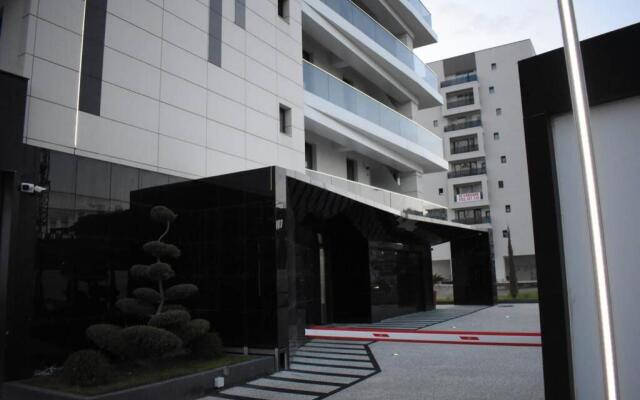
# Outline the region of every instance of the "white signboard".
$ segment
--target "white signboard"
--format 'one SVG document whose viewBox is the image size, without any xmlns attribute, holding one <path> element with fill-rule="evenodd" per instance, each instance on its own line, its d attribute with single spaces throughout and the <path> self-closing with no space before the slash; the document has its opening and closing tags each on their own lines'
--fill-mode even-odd
<svg viewBox="0 0 640 400">
<path fill-rule="evenodd" d="M 479 192 L 473 192 L 471 193 L 465 193 L 457 194 L 456 197 L 456 201 L 459 202 L 467 202 L 478 201 L 482 200 L 482 194 Z"/>
</svg>

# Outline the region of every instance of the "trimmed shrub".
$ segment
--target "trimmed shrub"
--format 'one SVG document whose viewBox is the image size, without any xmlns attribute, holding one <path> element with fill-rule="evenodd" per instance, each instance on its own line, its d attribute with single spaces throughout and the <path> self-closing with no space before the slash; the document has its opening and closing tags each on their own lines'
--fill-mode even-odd
<svg viewBox="0 0 640 400">
<path fill-rule="evenodd" d="M 208 333 L 210 329 L 210 324 L 208 320 L 202 319 L 193 319 L 186 324 L 182 329 L 180 333 L 180 336 L 185 343 L 188 343 Z"/>
<path fill-rule="evenodd" d="M 149 279 L 156 281 L 163 281 L 174 277 L 175 273 L 169 264 L 161 262 L 158 262 L 151 265 L 150 266 L 149 270 L 147 275 Z"/>
<path fill-rule="evenodd" d="M 178 284 L 173 286 L 172 286 L 165 291 L 165 297 L 168 301 L 172 301 L 183 300 L 194 295 L 198 293 L 198 287 L 193 284 Z"/>
<path fill-rule="evenodd" d="M 148 323 L 148 325 L 173 331 L 176 331 L 181 329 L 189 322 L 191 318 L 190 314 L 186 311 L 182 310 L 172 310 L 157 314 L 152 316 Z"/>
<path fill-rule="evenodd" d="M 115 303 L 116 307 L 126 314 L 135 315 L 139 317 L 148 317 L 156 311 L 155 307 L 152 305 L 141 301 L 137 299 L 129 298 L 124 298 L 119 300 Z"/>
<path fill-rule="evenodd" d="M 129 359 L 134 359 L 157 358 L 179 350 L 182 346 L 182 342 L 180 338 L 173 333 L 166 330 L 151 326 L 145 325 L 138 325 L 122 329 L 120 334 L 123 344 L 123 357 Z"/>
<path fill-rule="evenodd" d="M 120 332 L 122 328 L 118 326 L 110 324 L 95 324 L 87 327 L 86 334 L 87 338 L 100 349 L 115 355 L 120 355 L 123 347 L 120 338 Z"/>
<path fill-rule="evenodd" d="M 159 259 L 176 258 L 180 257 L 181 252 L 177 246 L 156 240 L 148 242 L 143 245 L 143 250 L 147 253 Z"/>
<path fill-rule="evenodd" d="M 146 303 L 155 304 L 159 304 L 161 300 L 161 294 L 156 290 L 151 288 L 144 287 L 138 288 L 133 291 L 133 295 L 138 299 Z"/>
<path fill-rule="evenodd" d="M 165 206 L 153 206 L 150 211 L 150 216 L 153 221 L 160 223 L 165 223 L 165 224 L 173 222 L 178 216 L 170 209 Z"/>
<path fill-rule="evenodd" d="M 148 265 L 138 264 L 134 264 L 130 269 L 130 274 L 135 278 L 140 279 L 147 278 L 150 266 Z"/>
<path fill-rule="evenodd" d="M 92 350 L 81 350 L 70 354 L 64 364 L 61 379 L 70 385 L 91 386 L 104 383 L 108 380 L 111 368 L 107 359 L 103 354 L 98 351 Z"/>
<path fill-rule="evenodd" d="M 220 357 L 223 353 L 223 345 L 221 340 L 218 334 L 214 332 L 210 332 L 197 338 L 193 341 L 191 347 L 193 355 L 199 358 L 204 359 L 210 359 Z"/>
</svg>

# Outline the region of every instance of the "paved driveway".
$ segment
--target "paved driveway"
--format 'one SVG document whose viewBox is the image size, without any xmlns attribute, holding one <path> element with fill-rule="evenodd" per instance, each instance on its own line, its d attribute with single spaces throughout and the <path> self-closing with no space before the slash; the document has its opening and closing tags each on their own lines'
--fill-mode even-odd
<svg viewBox="0 0 640 400">
<path fill-rule="evenodd" d="M 333 400 L 360 400 L 369 399 L 392 400 L 536 400 L 544 399 L 541 347 L 480 346 L 464 345 L 420 344 L 380 342 L 369 346 L 382 372 L 327 398 Z M 525 332 L 539 331 L 538 304 L 518 304 L 511 307 L 497 306 L 481 310 L 471 314 L 439 324 L 430 326 L 424 329 L 469 330 Z"/>
</svg>

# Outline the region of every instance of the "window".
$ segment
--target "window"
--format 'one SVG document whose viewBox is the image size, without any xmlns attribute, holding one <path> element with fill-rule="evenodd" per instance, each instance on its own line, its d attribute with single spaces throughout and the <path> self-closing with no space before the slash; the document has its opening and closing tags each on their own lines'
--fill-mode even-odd
<svg viewBox="0 0 640 400">
<path fill-rule="evenodd" d="M 496 70 L 497 68 L 497 64 L 495 63 L 491 63 L 491 70 Z"/>
<path fill-rule="evenodd" d="M 490 86 L 489 88 L 489 92 L 490 94 L 494 94 L 495 92 L 495 88 L 494 86 Z"/>
<path fill-rule="evenodd" d="M 305 142 L 305 167 L 306 169 L 315 170 L 315 147 L 312 143 Z"/>
<path fill-rule="evenodd" d="M 443 188 L 439 188 L 438 191 L 438 193 L 439 195 L 443 195 L 444 192 Z"/>
<path fill-rule="evenodd" d="M 278 0 L 278 16 L 286 20 L 289 16 L 289 1 L 287 0 Z"/>
<path fill-rule="evenodd" d="M 242 28 L 245 28 L 246 11 L 245 0 L 235 0 L 235 24 Z"/>
<path fill-rule="evenodd" d="M 502 109 L 500 108 L 496 108 L 496 115 L 499 116 L 502 114 Z"/>
<path fill-rule="evenodd" d="M 508 230 L 503 230 L 502 233 L 503 238 L 508 238 L 509 234 Z"/>
<path fill-rule="evenodd" d="M 507 162 L 507 157 L 504 155 L 503 154 L 500 158 L 502 164 L 506 164 Z"/>
<path fill-rule="evenodd" d="M 351 159 L 347 158 L 346 160 L 347 174 L 347 179 L 353 181 L 357 181 L 357 164 L 356 160 Z"/>
<path fill-rule="evenodd" d="M 504 189 L 504 182 L 503 180 L 499 180 L 498 183 L 498 187 L 502 189 L 503 187 Z"/>
<path fill-rule="evenodd" d="M 308 62 L 312 63 L 313 61 L 313 55 L 311 52 L 304 50 L 303 51 L 303 59 Z"/>
<path fill-rule="evenodd" d="M 493 134 L 493 138 L 494 140 L 498 140 L 500 139 L 500 135 L 499 132 L 494 132 Z"/>
<path fill-rule="evenodd" d="M 438 127 L 438 120 L 433 120 L 433 125 L 434 127 Z"/>
<path fill-rule="evenodd" d="M 291 109 L 288 107 L 280 104 L 279 109 L 279 129 L 281 133 L 287 134 L 291 134 Z"/>
<path fill-rule="evenodd" d="M 509 205 L 505 205 L 505 211 L 506 213 L 510 213 L 511 211 L 511 206 Z"/>
</svg>

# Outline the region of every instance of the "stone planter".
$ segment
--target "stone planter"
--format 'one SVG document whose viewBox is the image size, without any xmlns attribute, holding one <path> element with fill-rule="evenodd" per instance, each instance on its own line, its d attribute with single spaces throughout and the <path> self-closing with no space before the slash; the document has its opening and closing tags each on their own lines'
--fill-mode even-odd
<svg viewBox="0 0 640 400">
<path fill-rule="evenodd" d="M 3 388 L 3 400 L 185 400 L 198 398 L 214 391 L 214 377 L 225 376 L 225 387 L 240 384 L 275 372 L 275 365 L 273 357 L 260 357 L 254 359 L 224 367 L 158 382 L 135 387 L 105 394 L 90 396 L 77 395 L 29 385 L 19 381 L 4 383 Z"/>
</svg>

